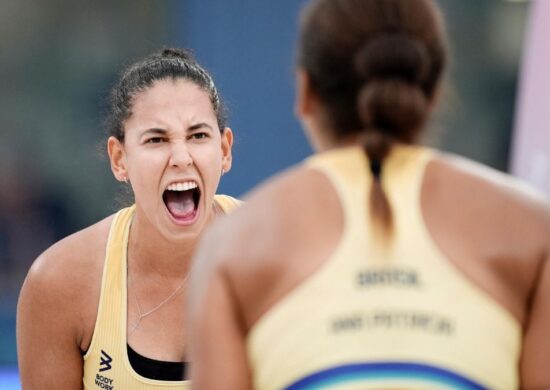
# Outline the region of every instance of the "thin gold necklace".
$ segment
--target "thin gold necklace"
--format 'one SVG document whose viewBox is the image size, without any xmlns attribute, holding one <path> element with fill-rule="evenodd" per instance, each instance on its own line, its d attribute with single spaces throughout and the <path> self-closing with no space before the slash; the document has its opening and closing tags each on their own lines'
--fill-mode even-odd
<svg viewBox="0 0 550 390">
<path fill-rule="evenodd" d="M 131 324 L 132 327 L 128 333 L 127 338 L 128 338 L 133 334 L 140 324 L 143 318 L 151 314 L 159 309 L 165 304 L 171 300 L 185 284 L 188 278 L 189 274 L 189 272 L 183 279 L 180 285 L 166 298 L 153 308 L 143 314 L 141 308 L 135 289 L 132 290 L 133 294 L 136 304 L 138 311 L 138 318 L 136 323 Z M 214 216 L 218 216 L 220 214 L 224 214 L 223 210 L 214 200 L 213 205 Z"/>
<path fill-rule="evenodd" d="M 135 289 L 132 289 L 133 295 L 137 306 L 138 312 L 138 318 L 136 323 L 131 323 L 132 327 L 128 334 L 127 338 L 133 334 L 140 324 L 143 318 L 145 318 L 159 309 L 168 302 L 179 292 L 186 282 L 189 275 L 189 272 L 184 278 L 179 286 L 166 298 L 153 308 L 144 313 L 142 313 L 141 307 Z"/>
</svg>

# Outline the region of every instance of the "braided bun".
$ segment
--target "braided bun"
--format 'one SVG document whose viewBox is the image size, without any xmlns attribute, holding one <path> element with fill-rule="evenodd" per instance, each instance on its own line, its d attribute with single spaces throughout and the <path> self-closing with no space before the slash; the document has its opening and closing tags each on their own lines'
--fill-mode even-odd
<svg viewBox="0 0 550 390">
<path fill-rule="evenodd" d="M 365 129 L 375 129 L 406 142 L 412 142 L 417 131 L 412 131 L 420 129 L 427 117 L 429 102 L 420 87 L 398 79 L 392 80 L 383 79 L 370 81 L 360 89 L 357 101 L 358 114 Z"/>
<path fill-rule="evenodd" d="M 430 59 L 426 46 L 422 42 L 415 38 L 401 33 L 391 33 L 378 36 L 370 40 L 361 48 L 356 53 L 354 62 L 356 73 L 366 80 L 373 79 L 388 79 L 399 78 L 413 84 L 421 84 L 426 77 L 430 68 Z"/>
<path fill-rule="evenodd" d="M 358 77 L 364 81 L 364 85 L 359 90 L 357 100 L 357 108 L 359 117 L 365 129 L 374 128 L 394 136 L 402 141 L 411 142 L 418 129 L 422 126 L 426 119 L 429 106 L 428 98 L 421 87 L 430 67 L 429 58 L 426 47 L 419 41 L 403 34 L 393 33 L 379 36 L 371 40 L 356 53 L 354 64 Z"/>
</svg>

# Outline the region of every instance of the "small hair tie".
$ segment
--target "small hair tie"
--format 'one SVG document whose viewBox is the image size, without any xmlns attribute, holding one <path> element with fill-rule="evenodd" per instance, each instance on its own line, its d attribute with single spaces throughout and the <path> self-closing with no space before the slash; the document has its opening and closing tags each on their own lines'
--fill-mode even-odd
<svg viewBox="0 0 550 390">
<path fill-rule="evenodd" d="M 370 168 L 373 176 L 375 180 L 379 181 L 381 177 L 382 169 L 382 162 L 378 159 L 371 159 L 370 162 Z"/>
</svg>

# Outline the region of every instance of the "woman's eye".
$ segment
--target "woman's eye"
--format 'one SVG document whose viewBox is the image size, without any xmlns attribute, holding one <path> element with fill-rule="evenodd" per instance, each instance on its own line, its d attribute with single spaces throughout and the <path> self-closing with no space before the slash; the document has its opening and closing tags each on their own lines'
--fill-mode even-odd
<svg viewBox="0 0 550 390">
<path fill-rule="evenodd" d="M 191 137 L 195 139 L 203 139 L 208 137 L 208 134 L 204 132 L 200 132 L 196 133 L 193 133 Z"/>
<path fill-rule="evenodd" d="M 160 143 L 164 141 L 164 139 L 160 137 L 154 137 L 147 140 L 146 143 L 153 144 Z"/>
</svg>

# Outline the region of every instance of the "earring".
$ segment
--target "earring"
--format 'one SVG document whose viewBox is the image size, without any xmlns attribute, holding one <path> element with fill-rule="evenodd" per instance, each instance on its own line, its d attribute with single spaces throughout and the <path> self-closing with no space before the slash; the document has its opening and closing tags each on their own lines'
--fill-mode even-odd
<svg viewBox="0 0 550 390">
<path fill-rule="evenodd" d="M 125 175 L 123 179 L 124 183 L 127 184 L 128 184 L 128 177 Z"/>
<path fill-rule="evenodd" d="M 225 173 L 225 171 L 223 167 L 221 171 L 221 175 L 222 177 Z"/>
</svg>

